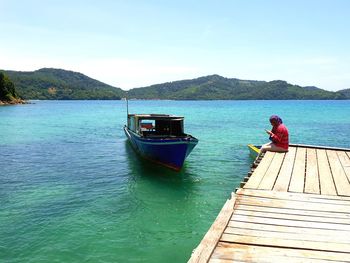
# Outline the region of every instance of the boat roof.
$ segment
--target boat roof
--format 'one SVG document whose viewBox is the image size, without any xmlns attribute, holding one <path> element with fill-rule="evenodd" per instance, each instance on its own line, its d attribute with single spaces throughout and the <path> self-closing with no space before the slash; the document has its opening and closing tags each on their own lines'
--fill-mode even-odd
<svg viewBox="0 0 350 263">
<path fill-rule="evenodd" d="M 176 120 L 181 120 L 185 118 L 182 116 L 171 115 L 165 114 L 129 114 L 128 117 L 134 117 L 144 119 L 153 119 L 151 120 L 159 119 Z"/>
</svg>

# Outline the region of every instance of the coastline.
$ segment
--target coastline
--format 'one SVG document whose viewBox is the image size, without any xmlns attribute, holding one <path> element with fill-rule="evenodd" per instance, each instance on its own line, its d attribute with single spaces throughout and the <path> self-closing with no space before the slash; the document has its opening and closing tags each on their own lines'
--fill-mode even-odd
<svg viewBox="0 0 350 263">
<path fill-rule="evenodd" d="M 21 104 L 28 104 L 28 102 L 24 100 L 20 99 L 13 99 L 15 100 L 8 101 L 4 101 L 0 100 L 0 106 L 16 105 Z"/>
</svg>

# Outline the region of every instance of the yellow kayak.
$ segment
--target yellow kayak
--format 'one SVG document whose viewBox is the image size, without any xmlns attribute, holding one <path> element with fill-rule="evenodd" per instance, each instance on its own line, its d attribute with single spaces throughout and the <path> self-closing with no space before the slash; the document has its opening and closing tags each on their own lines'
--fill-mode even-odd
<svg viewBox="0 0 350 263">
<path fill-rule="evenodd" d="M 248 144 L 248 147 L 250 151 L 250 155 L 255 158 L 257 157 L 260 151 L 261 146 L 256 146 L 252 144 Z"/>
</svg>

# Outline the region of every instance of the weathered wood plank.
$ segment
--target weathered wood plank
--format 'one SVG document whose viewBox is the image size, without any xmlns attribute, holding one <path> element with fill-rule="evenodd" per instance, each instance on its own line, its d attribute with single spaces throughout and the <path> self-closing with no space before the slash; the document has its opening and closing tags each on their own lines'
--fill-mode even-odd
<svg viewBox="0 0 350 263">
<path fill-rule="evenodd" d="M 304 192 L 307 193 L 319 194 L 320 192 L 319 182 L 318 169 L 317 163 L 316 150 L 314 149 L 307 149 L 306 173 L 305 180 L 305 187 Z"/>
<path fill-rule="evenodd" d="M 277 178 L 275 185 L 274 184 L 273 190 L 287 192 L 291 178 L 296 154 L 296 148 L 294 147 L 290 147 L 288 152 L 286 154 L 280 171 Z"/>
<path fill-rule="evenodd" d="M 261 197 L 273 199 L 284 200 L 295 200 L 312 202 L 327 203 L 341 205 L 341 204 L 348 205 L 350 204 L 350 198 L 342 196 L 335 196 L 312 194 L 297 193 L 285 192 L 269 191 L 254 189 L 241 189 L 236 192 L 237 196 L 246 196 Z"/>
<path fill-rule="evenodd" d="M 288 226 L 306 228 L 323 229 L 340 230 L 345 232 L 343 233 L 349 232 L 350 230 L 350 225 L 342 224 L 324 223 L 320 222 L 302 221 L 298 221 L 286 219 L 280 219 L 265 217 L 249 216 L 243 215 L 233 214 L 231 218 L 232 221 L 248 222 L 252 222 L 262 224 L 266 224 L 282 226 Z"/>
<path fill-rule="evenodd" d="M 254 171 L 252 175 L 249 179 L 247 183 L 245 184 L 244 188 L 251 188 L 256 189 L 259 185 L 264 176 L 274 157 L 275 153 L 271 152 L 266 152 L 263 158 L 257 167 Z"/>
<path fill-rule="evenodd" d="M 236 209 L 234 212 L 235 215 L 243 215 L 260 217 L 269 218 L 281 219 L 296 220 L 300 221 L 321 222 L 327 223 L 346 224 L 350 224 L 350 219 L 344 218 L 340 218 L 324 217 L 316 215 L 299 215 L 284 213 L 280 213 L 272 212 L 274 213 L 263 211 L 250 211 L 240 209 Z"/>
<path fill-rule="evenodd" d="M 230 259 L 214 258 L 210 259 L 209 263 L 245 263 L 249 262 L 250 263 L 279 263 L 283 262 L 304 263 L 335 263 L 334 261 L 318 259 L 309 259 L 305 261 L 307 259 L 303 258 L 289 258 L 285 256 L 274 255 L 270 255 L 270 257 L 266 259 L 266 256 L 261 256 L 260 259 L 258 255 L 253 255 L 249 254 L 245 255 L 237 255 L 237 253 L 236 252 L 234 259 Z M 336 261 L 337 263 L 342 262 L 346 262 L 344 261 Z"/>
<path fill-rule="evenodd" d="M 214 249 L 216 245 L 219 241 L 220 237 L 223 232 L 229 221 L 234 208 L 235 201 L 235 197 L 236 196 L 232 195 L 231 199 L 226 201 L 225 205 L 223 207 L 218 216 L 198 246 L 194 251 L 189 261 L 187 261 L 193 263 L 202 262 L 207 262 Z"/>
<path fill-rule="evenodd" d="M 285 153 L 275 153 L 275 155 L 273 159 L 271 164 L 267 170 L 258 187 L 258 189 L 269 190 L 271 190 L 273 187 L 277 178 L 277 176 L 281 168 L 281 166 L 285 156 Z"/>
<path fill-rule="evenodd" d="M 271 247 L 257 246 L 234 243 L 219 242 L 218 245 L 213 254 L 213 259 L 231 260 L 231 262 L 234 262 L 242 260 L 254 260 L 254 262 L 260 262 L 259 259 L 261 259 L 261 262 L 296 262 L 297 260 L 301 260 L 298 262 L 311 262 L 308 260 L 327 260 L 331 262 L 343 262 L 350 256 L 346 253 L 338 253 L 322 251 L 318 251 L 302 249 L 293 249 L 277 247 Z M 272 261 L 274 256 L 279 256 L 283 259 L 279 261 Z"/>
<path fill-rule="evenodd" d="M 334 180 L 338 195 L 350 196 L 350 184 L 348 179 L 345 173 L 342 165 L 340 161 L 336 152 L 331 150 L 326 150 Z"/>
<path fill-rule="evenodd" d="M 247 229 L 232 227 L 227 227 L 224 233 L 228 234 L 232 234 L 246 236 L 262 237 L 275 238 L 291 240 L 307 241 L 311 241 L 329 243 L 333 243 L 346 244 L 350 245 L 350 238 L 343 239 L 333 234 L 328 236 L 322 235 L 316 235 L 312 234 L 283 232 L 275 231 L 256 230 Z"/>
<path fill-rule="evenodd" d="M 232 263 L 232 260 L 228 259 L 211 259 L 207 262 L 212 263 L 230 263 L 228 262 Z M 249 262 L 254 263 L 251 261 L 242 261 L 235 259 L 235 261 L 233 262 L 238 263 L 245 263 Z M 330 262 L 333 263 L 335 262 Z"/>
<path fill-rule="evenodd" d="M 350 253 L 350 244 L 338 243 L 322 242 L 310 241 L 298 240 L 294 240 L 282 238 L 259 237 L 249 236 L 244 236 L 232 234 L 228 234 L 224 233 L 219 241 L 226 242 L 232 242 L 246 244 L 258 245 L 271 246 L 275 246 L 291 248 L 306 249 L 311 249 L 323 251 Z"/>
<path fill-rule="evenodd" d="M 244 205 L 240 204 L 236 209 L 239 209 L 249 211 L 267 212 L 274 213 L 286 214 L 295 215 L 305 215 L 316 216 L 334 219 L 338 218 L 345 219 L 349 220 L 350 223 L 350 214 L 350 213 L 346 214 L 347 213 L 337 213 L 316 211 L 304 210 L 302 208 L 298 209 L 288 209 L 281 207 L 276 208 L 274 207 L 266 207 L 250 205 Z"/>
<path fill-rule="evenodd" d="M 322 236 L 330 236 L 334 235 L 338 236 L 340 240 L 349 240 L 349 236 L 346 231 L 340 230 L 329 229 L 309 228 L 305 228 L 289 226 L 285 226 L 268 224 L 260 224 L 252 222 L 244 222 L 231 220 L 228 225 L 228 227 L 235 227 L 244 229 L 257 230 L 261 230 L 277 232 L 291 233 L 306 234 Z"/>
<path fill-rule="evenodd" d="M 319 203 L 306 201 L 292 200 L 282 200 L 265 198 L 241 196 L 237 196 L 236 203 L 239 204 L 249 205 L 251 204 L 257 206 L 274 207 L 278 208 L 282 207 L 288 209 L 300 209 L 302 208 L 306 210 L 315 211 L 331 212 L 346 213 L 346 214 L 350 213 L 350 205 L 339 205 L 327 203 Z"/>
<path fill-rule="evenodd" d="M 294 166 L 290 183 L 289 187 L 289 191 L 294 192 L 301 192 L 301 194 L 304 190 L 305 170 L 306 149 L 304 148 L 297 148 Z"/>
<path fill-rule="evenodd" d="M 342 151 L 338 151 L 337 153 L 340 161 L 343 167 L 344 171 L 347 176 L 349 183 L 350 181 L 350 153 L 347 154 L 346 152 Z"/>
<path fill-rule="evenodd" d="M 321 149 L 317 149 L 317 161 L 319 169 L 320 185 L 320 189 L 321 195 L 337 195 L 337 194 L 335 186 L 329 164 L 328 158 L 325 150 Z"/>
</svg>

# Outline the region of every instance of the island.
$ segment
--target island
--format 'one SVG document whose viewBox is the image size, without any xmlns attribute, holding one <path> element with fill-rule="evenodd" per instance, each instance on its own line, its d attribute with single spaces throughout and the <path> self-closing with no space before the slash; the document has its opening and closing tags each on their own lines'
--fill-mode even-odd
<svg viewBox="0 0 350 263">
<path fill-rule="evenodd" d="M 215 74 L 191 79 L 174 81 L 143 87 L 134 88 L 126 91 L 91 78 L 81 73 L 62 69 L 48 68 L 43 68 L 38 70 L 25 72 L 21 71 L 16 71 L 2 70 L 13 82 L 16 88 L 17 93 L 6 92 L 16 99 L 18 93 L 22 99 L 29 100 L 119 100 L 122 98 L 146 100 L 346 100 L 350 99 L 350 89 L 345 89 L 337 91 L 329 91 L 313 86 L 301 86 L 289 83 L 283 80 L 264 81 L 258 80 L 243 80 L 235 78 L 228 78 Z"/>
</svg>

